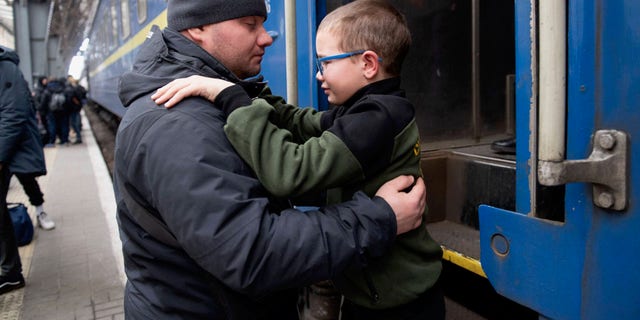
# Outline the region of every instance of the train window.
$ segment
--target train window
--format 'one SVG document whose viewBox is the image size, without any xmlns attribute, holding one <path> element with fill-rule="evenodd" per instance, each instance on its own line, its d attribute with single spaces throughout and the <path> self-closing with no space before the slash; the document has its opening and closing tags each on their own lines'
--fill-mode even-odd
<svg viewBox="0 0 640 320">
<path fill-rule="evenodd" d="M 338 7 L 351 1 L 333 0 L 327 0 L 326 3 L 326 5 L 327 13 L 332 11 Z"/>
<path fill-rule="evenodd" d="M 138 23 L 141 24 L 146 21 L 147 17 L 147 0 L 137 0 L 137 11 Z"/>
<path fill-rule="evenodd" d="M 481 1 L 478 10 L 472 10 L 473 0 L 445 0 L 441 1 L 391 1 L 406 17 L 413 36 L 413 44 L 403 66 L 403 85 L 409 98 L 416 105 L 416 116 L 424 145 L 430 149 L 442 146 L 461 146 L 485 143 L 506 134 L 510 123 L 506 94 L 508 80 L 515 69 L 514 12 L 513 0 L 494 7 L 493 2 Z M 472 21 L 480 21 L 474 27 Z M 479 16 L 473 19 L 474 12 Z M 480 45 L 473 46 L 474 42 Z"/>
<path fill-rule="evenodd" d="M 413 41 L 410 51 L 403 64 L 402 84 L 408 96 L 416 107 L 416 116 L 424 148 L 433 150 L 445 147 L 460 147 L 487 144 L 494 140 L 505 138 L 513 134 L 514 111 L 513 82 L 515 70 L 515 46 L 514 5 L 513 1 L 502 2 L 498 7 L 489 1 L 464 0 L 410 1 L 395 0 L 390 2 L 404 14 L 411 30 Z M 326 0 L 326 11 L 329 12 L 350 1 L 344 0 Z M 477 11 L 471 8 L 476 3 Z M 479 21 L 474 27 L 473 21 Z"/>
<path fill-rule="evenodd" d="M 115 0 L 112 0 L 111 5 L 111 17 L 112 27 L 111 34 L 112 32 L 111 43 L 111 48 L 109 49 L 115 49 L 118 45 L 118 11 L 117 4 Z"/>
<path fill-rule="evenodd" d="M 122 29 L 122 33 L 121 35 L 122 39 L 126 39 L 130 34 L 131 33 L 130 22 L 130 11 L 129 4 L 128 0 L 121 0 L 121 5 Z"/>
</svg>

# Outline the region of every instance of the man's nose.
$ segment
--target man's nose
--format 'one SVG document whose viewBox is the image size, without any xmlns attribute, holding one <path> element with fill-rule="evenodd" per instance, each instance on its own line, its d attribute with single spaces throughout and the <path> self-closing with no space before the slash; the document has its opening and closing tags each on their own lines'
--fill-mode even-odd
<svg viewBox="0 0 640 320">
<path fill-rule="evenodd" d="M 267 29 L 262 28 L 262 32 L 263 31 L 258 40 L 259 45 L 262 46 L 268 46 L 272 45 L 273 41 L 274 41 L 270 34 L 265 30 Z"/>
</svg>

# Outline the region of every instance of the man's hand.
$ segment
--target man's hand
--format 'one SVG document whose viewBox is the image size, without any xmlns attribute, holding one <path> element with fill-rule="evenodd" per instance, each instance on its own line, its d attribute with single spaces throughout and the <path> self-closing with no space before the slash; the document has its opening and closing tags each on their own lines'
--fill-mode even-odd
<svg viewBox="0 0 640 320">
<path fill-rule="evenodd" d="M 426 187 L 422 178 L 415 179 L 413 176 L 399 176 L 387 182 L 378 189 L 376 195 L 382 198 L 388 203 L 395 213 L 397 221 L 397 235 L 401 234 L 417 228 L 421 223 L 423 214 L 426 204 Z M 415 180 L 415 185 L 412 186 Z"/>
<path fill-rule="evenodd" d="M 228 87 L 234 85 L 231 82 L 220 79 L 203 77 L 202 76 L 195 75 L 174 80 L 157 90 L 150 98 L 158 105 L 164 104 L 167 109 L 172 107 L 182 100 L 190 96 L 201 96 L 209 101 L 213 102 L 219 93 Z"/>
</svg>

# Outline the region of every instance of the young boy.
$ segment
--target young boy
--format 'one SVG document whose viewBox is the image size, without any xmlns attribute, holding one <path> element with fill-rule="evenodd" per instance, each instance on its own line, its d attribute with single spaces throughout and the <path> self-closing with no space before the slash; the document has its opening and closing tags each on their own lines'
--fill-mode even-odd
<svg viewBox="0 0 640 320">
<path fill-rule="evenodd" d="M 406 98 L 400 87 L 400 68 L 412 40 L 404 16 L 386 2 L 366 0 L 352 2 L 333 11 L 324 18 L 318 28 L 316 40 L 318 72 L 316 76 L 330 103 L 336 107 L 328 111 L 318 112 L 311 108 L 302 109 L 288 104 L 265 88 L 256 100 L 251 101 L 247 92 L 256 89 L 233 85 L 222 80 L 195 76 L 177 80 L 160 89 L 152 97 L 156 103 L 170 107 L 188 96 L 199 95 L 211 100 L 228 115 L 225 133 L 242 158 L 251 166 L 264 186 L 276 196 L 295 196 L 326 191 L 328 204 L 350 199 L 355 191 L 363 190 L 370 195 L 387 179 L 400 175 L 421 176 L 419 133 L 414 117 L 414 107 Z M 423 226 L 398 237 L 392 249 L 381 259 L 371 260 L 363 259 L 361 265 L 353 266 L 332 280 L 345 298 L 342 308 L 342 319 L 444 319 L 444 297 L 437 283 L 441 270 L 441 248 L 428 234 L 423 221 Z"/>
</svg>

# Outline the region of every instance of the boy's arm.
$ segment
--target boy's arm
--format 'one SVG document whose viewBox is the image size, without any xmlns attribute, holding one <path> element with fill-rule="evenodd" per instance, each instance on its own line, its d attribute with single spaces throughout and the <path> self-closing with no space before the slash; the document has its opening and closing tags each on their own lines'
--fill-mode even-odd
<svg viewBox="0 0 640 320">
<path fill-rule="evenodd" d="M 340 139 L 335 133 L 327 131 L 320 134 L 322 114 L 312 109 L 302 109 L 286 104 L 282 98 L 271 95 L 268 88 L 258 95 L 262 98 L 252 100 L 242 86 L 216 79 L 191 77 L 177 80 L 158 90 L 152 97 L 156 103 L 175 103 L 188 96 L 199 95 L 213 101 L 228 116 L 225 131 L 228 138 L 245 161 L 253 168 L 263 185 L 273 194 L 279 196 L 296 196 L 312 191 L 318 191 L 364 179 L 364 174 L 358 158 L 354 155 L 343 141 L 344 131 Z M 279 128 L 275 123 L 290 130 Z M 358 130 L 362 131 L 362 126 L 358 126 Z"/>
<path fill-rule="evenodd" d="M 270 114 L 269 120 L 278 127 L 289 130 L 297 141 L 303 142 L 310 138 L 319 136 L 322 132 L 320 121 L 323 113 L 316 110 L 311 107 L 304 108 L 286 103 L 284 98 L 272 94 L 269 86 L 265 88 L 258 97 L 265 100 L 268 104 L 274 107 L 275 112 Z"/>
<path fill-rule="evenodd" d="M 321 125 L 321 119 L 323 112 L 319 112 L 310 107 L 304 108 L 289 104 L 281 97 L 272 94 L 270 88 L 266 87 L 253 99 L 246 93 L 249 91 L 240 84 L 227 87 L 217 94 L 214 103 L 217 106 L 228 116 L 237 109 L 243 107 L 249 107 L 244 113 L 249 114 L 260 105 L 264 107 L 271 106 L 271 110 L 262 120 L 269 121 L 279 128 L 288 130 L 292 135 L 293 142 L 302 143 L 310 138 L 320 136 L 322 132 Z M 248 115 L 248 118 L 254 118 L 255 116 Z"/>
<path fill-rule="evenodd" d="M 314 137 L 300 143 L 296 142 L 290 131 L 279 128 L 268 120 L 272 114 L 276 114 L 275 109 L 265 99 L 255 99 L 250 106 L 238 108 L 231 112 L 227 119 L 225 130 L 228 138 L 242 158 L 252 167 L 262 184 L 273 194 L 277 196 L 296 196 L 312 191 L 318 191 L 345 184 L 351 181 L 364 179 L 364 174 L 358 160 L 344 143 L 335 135 L 327 130 L 318 137 Z"/>
<path fill-rule="evenodd" d="M 378 95 L 363 99 L 337 118 L 331 112 L 323 113 L 322 121 L 324 130 L 320 136 L 311 138 L 297 143 L 289 131 L 280 129 L 265 119 L 275 111 L 264 99 L 254 99 L 252 106 L 237 108 L 229 114 L 225 128 L 226 135 L 242 158 L 252 167 L 258 177 L 268 190 L 279 196 L 292 195 L 299 195 L 309 191 L 317 191 L 360 182 L 385 170 L 401 173 L 406 165 L 412 167 L 419 162 L 419 153 L 415 147 L 419 142 L 417 128 L 413 119 L 414 112 L 412 106 L 405 98 L 385 95 Z M 389 167 L 392 162 L 394 167 Z"/>
<path fill-rule="evenodd" d="M 169 109 L 185 98 L 192 96 L 200 96 L 215 103 L 219 107 L 228 115 L 237 108 L 251 105 L 251 97 L 261 98 L 276 109 L 276 113 L 271 114 L 270 120 L 277 126 L 291 131 L 299 142 L 321 134 L 321 130 L 319 120 L 322 114 L 311 108 L 301 109 L 296 106 L 288 104 L 282 97 L 273 95 L 269 87 L 256 86 L 254 82 L 241 82 L 234 84 L 225 80 L 194 75 L 189 77 L 177 79 L 158 89 L 151 97 L 158 104 L 162 104 Z M 250 96 L 249 92 L 254 92 Z"/>
<path fill-rule="evenodd" d="M 176 79 L 161 87 L 150 97 L 153 101 L 159 105 L 163 104 L 166 108 L 170 108 L 174 106 L 182 100 L 191 96 L 200 96 L 208 100 L 213 102 L 221 91 L 233 85 L 231 82 L 221 79 L 193 75 L 188 77 Z"/>
</svg>

